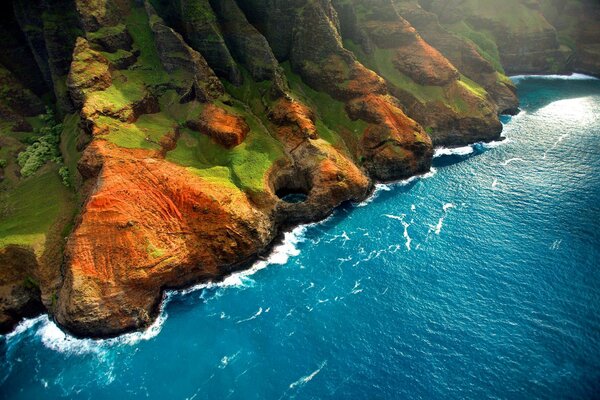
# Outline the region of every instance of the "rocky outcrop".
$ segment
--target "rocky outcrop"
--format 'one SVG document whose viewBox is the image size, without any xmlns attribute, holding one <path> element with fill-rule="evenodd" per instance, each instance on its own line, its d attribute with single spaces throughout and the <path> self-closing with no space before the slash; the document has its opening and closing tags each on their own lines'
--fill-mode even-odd
<svg viewBox="0 0 600 400">
<path fill-rule="evenodd" d="M 67 81 L 67 86 L 75 103 L 79 106 L 83 105 L 87 91 L 98 91 L 106 89 L 111 86 L 112 82 L 110 71 L 109 61 L 98 52 L 91 49 L 87 40 L 81 37 L 77 39 L 72 64 Z"/>
<path fill-rule="evenodd" d="M 270 80 L 275 82 L 275 86 L 281 91 L 285 91 L 284 82 L 281 69 L 265 37 L 252 25 L 248 21 L 234 0 L 222 0 L 224 1 L 213 0 L 211 4 L 219 20 L 222 27 L 223 36 L 229 48 L 236 59 L 247 69 L 254 80 L 259 81 Z"/>
<path fill-rule="evenodd" d="M 73 235 L 69 239 L 66 250 L 68 270 L 59 297 L 57 320 L 75 333 L 82 335 L 108 335 L 148 325 L 156 314 L 162 288 L 183 286 L 195 281 L 214 279 L 226 273 L 264 247 L 273 236 L 268 214 L 254 207 L 243 192 L 206 181 L 178 166 L 153 158 L 148 152 L 127 150 L 114 147 L 105 141 L 95 141 L 86 150 L 85 162 L 100 162 L 98 185 L 90 195 Z"/>
<path fill-rule="evenodd" d="M 80 206 L 71 231 L 66 231 L 74 202 L 67 203 L 36 245 L 17 246 L 6 239 L 0 247 L 0 329 L 10 329 L 20 318 L 48 310 L 62 327 L 79 336 L 104 337 L 148 326 L 156 316 L 163 290 L 221 278 L 235 269 L 243 268 L 268 249 L 282 230 L 294 224 L 322 219 L 343 202 L 364 200 L 377 181 L 391 181 L 426 172 L 430 168 L 434 146 L 455 146 L 497 139 L 503 129 L 497 114 L 518 111 L 515 87 L 504 73 L 574 71 L 599 74 L 597 7 L 593 2 L 546 0 L 535 1 L 407 0 L 92 0 L 14 0 L 2 6 L 0 32 L 8 37 L 0 46 L 0 124 L 0 146 L 11 145 L 1 171 L 0 190 L 9 193 L 25 181 L 18 173 L 16 156 L 25 146 L 12 131 L 31 130 L 40 120 L 29 120 L 43 111 L 41 97 L 51 90 L 59 109 L 80 114 L 66 116 L 60 147 L 65 162 L 74 170 L 79 151 L 84 151 L 77 165 Z M 57 179 L 58 166 L 46 166 L 49 179 Z"/>
<path fill-rule="evenodd" d="M 237 64 L 234 60 L 226 43 L 216 16 L 208 0 L 181 0 L 176 3 L 165 1 L 154 1 L 160 15 L 165 17 L 166 21 L 171 25 L 179 28 L 181 33 L 192 48 L 201 54 L 218 76 L 223 77 L 236 85 L 242 84 L 243 78 Z"/>
<path fill-rule="evenodd" d="M 154 35 L 161 63 L 167 72 L 172 72 L 183 71 L 184 75 L 180 80 L 181 85 L 177 88 L 179 93 L 182 94 L 182 102 L 188 101 L 194 99 L 205 102 L 217 98 L 225 91 L 222 85 L 200 53 L 188 46 L 180 35 L 172 29 L 164 24 L 162 20 L 156 13 L 152 6 L 146 1 L 145 6 L 149 19 L 151 28 Z"/>
<path fill-rule="evenodd" d="M 250 130 L 249 126 L 244 119 L 227 111 L 220 107 L 213 105 L 206 105 L 197 119 L 188 120 L 186 124 L 189 128 L 210 136 L 214 140 L 221 145 L 227 148 L 232 148 L 242 143 Z"/>
<path fill-rule="evenodd" d="M 0 332 L 5 332 L 11 329 L 24 317 L 32 317 L 44 312 L 44 307 L 41 301 L 41 295 L 39 285 L 39 278 L 37 277 L 38 265 L 36 257 L 31 250 L 17 246 L 9 246 L 0 250 L 0 285 Z"/>
</svg>

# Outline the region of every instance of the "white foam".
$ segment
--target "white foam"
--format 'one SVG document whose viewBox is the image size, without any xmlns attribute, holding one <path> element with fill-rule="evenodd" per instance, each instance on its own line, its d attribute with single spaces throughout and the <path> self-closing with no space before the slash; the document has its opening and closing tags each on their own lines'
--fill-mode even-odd
<svg viewBox="0 0 600 400">
<path fill-rule="evenodd" d="M 428 172 L 420 175 L 415 175 L 409 178 L 395 182 L 385 184 L 381 183 L 376 184 L 373 193 L 366 199 L 360 203 L 354 205 L 358 207 L 363 207 L 369 204 L 377 198 L 382 191 L 390 191 L 396 186 L 405 186 L 417 180 L 421 179 L 425 179 L 429 178 L 433 176 L 437 173 L 437 169 L 432 166 Z"/>
<path fill-rule="evenodd" d="M 447 214 L 450 209 L 455 208 L 455 205 L 452 203 L 445 203 L 442 208 L 443 209 L 444 215 L 440 217 L 436 225 L 432 227 L 430 224 L 430 228 L 429 232 L 433 231 L 436 235 L 440 234 L 442 229 L 444 220 Z"/>
<path fill-rule="evenodd" d="M 400 216 L 393 215 L 389 214 L 384 214 L 384 216 L 388 218 L 397 220 L 402 221 L 404 220 L 405 214 L 403 214 Z"/>
<path fill-rule="evenodd" d="M 547 153 L 551 151 L 557 147 L 563 140 L 569 137 L 569 135 L 570 134 L 567 133 L 563 134 L 555 141 L 553 145 L 544 152 L 543 158 L 546 159 Z"/>
<path fill-rule="evenodd" d="M 513 158 L 506 160 L 501 164 L 504 166 L 506 166 L 513 162 L 517 161 L 524 162 L 525 160 L 521 158 L 517 157 Z"/>
<path fill-rule="evenodd" d="M 384 214 L 385 217 L 396 220 L 400 221 L 403 226 L 404 230 L 403 232 L 403 236 L 405 239 L 405 246 L 409 252 L 411 249 L 411 245 L 412 239 L 409 235 L 408 232 L 408 228 L 411 224 L 413 222 L 409 223 L 405 221 L 406 214 L 402 214 L 399 216 L 388 214 Z"/>
<path fill-rule="evenodd" d="M 598 80 L 598 78 L 591 76 L 577 73 L 573 73 L 569 75 L 560 75 L 556 74 L 546 75 L 517 75 L 508 77 L 515 83 L 517 83 L 523 80 L 530 79 L 558 80 Z"/>
<path fill-rule="evenodd" d="M 261 307 L 259 307 L 259 310 L 254 314 L 252 316 L 242 320 L 237 321 L 237 324 L 249 321 L 255 319 L 263 313 L 263 308 Z"/>
<path fill-rule="evenodd" d="M 460 156 L 472 154 L 474 152 L 474 148 L 471 144 L 467 146 L 453 148 L 439 147 L 434 150 L 433 159 L 441 156 L 456 155 Z"/>
<path fill-rule="evenodd" d="M 220 361 L 218 368 L 222 369 L 226 368 L 229 364 L 231 362 L 237 358 L 241 351 L 239 351 L 234 354 L 230 356 L 224 356 Z"/>
<path fill-rule="evenodd" d="M 404 222 L 406 221 L 401 221 L 404 228 L 403 237 L 404 235 L 405 241 L 405 245 L 408 251 L 411 251 L 411 244 L 412 240 L 408 233 L 408 228 L 410 225 L 411 224 Z"/>
<path fill-rule="evenodd" d="M 43 315 L 33 318 L 25 319 L 18 324 L 13 331 L 5 335 L 6 340 L 10 340 L 16 337 L 29 330 L 39 323 L 43 323 L 43 322 L 48 320 L 47 315 Z"/>
<path fill-rule="evenodd" d="M 500 146 L 501 145 L 507 144 L 511 142 L 511 139 L 506 137 L 506 136 L 502 136 L 504 139 L 496 141 L 485 142 L 477 143 L 487 150 L 492 149 L 493 149 Z M 523 112 L 519 114 L 520 116 Z M 504 131 L 503 134 L 504 135 Z"/>
<path fill-rule="evenodd" d="M 443 205 L 443 211 L 446 212 L 450 209 L 455 207 L 456 206 L 452 203 L 447 203 Z"/>
<path fill-rule="evenodd" d="M 496 178 L 495 177 L 492 183 L 492 188 L 495 189 L 497 187 L 498 183 L 498 179 Z"/>
<path fill-rule="evenodd" d="M 288 388 L 292 389 L 303 386 L 307 383 L 311 381 L 317 374 L 321 372 L 321 371 L 327 363 L 327 359 L 321 363 L 321 364 L 318 369 L 314 371 L 308 375 L 302 377 L 288 386 L 290 387 Z"/>
<path fill-rule="evenodd" d="M 443 226 L 444 217 L 440 217 L 438 222 L 436 226 L 434 228 L 434 233 L 437 235 L 439 235 Z"/>
</svg>

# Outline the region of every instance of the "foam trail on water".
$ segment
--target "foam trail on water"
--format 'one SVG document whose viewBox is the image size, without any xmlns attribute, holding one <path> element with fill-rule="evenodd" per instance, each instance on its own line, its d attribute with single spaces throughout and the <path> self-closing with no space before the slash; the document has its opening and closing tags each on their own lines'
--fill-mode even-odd
<svg viewBox="0 0 600 400">
<path fill-rule="evenodd" d="M 513 162 L 518 161 L 524 162 L 525 160 L 521 158 L 517 157 L 506 160 L 501 164 L 504 166 L 506 166 Z"/>
<path fill-rule="evenodd" d="M 403 226 L 404 230 L 403 232 L 403 236 L 405 239 L 405 246 L 409 252 L 411 249 L 411 245 L 412 239 L 409 235 L 408 231 L 408 227 L 410 226 L 413 221 L 409 223 L 405 221 L 406 214 L 401 214 L 403 215 L 399 216 L 388 214 L 384 214 L 385 217 L 396 220 L 400 221 Z"/>
<path fill-rule="evenodd" d="M 448 212 L 451 208 L 455 208 L 455 205 L 452 203 L 445 203 L 442 208 L 444 213 L 444 215 L 443 216 L 439 218 L 438 223 L 434 226 L 430 225 L 430 229 L 429 232 L 433 231 L 436 235 L 440 234 L 442 229 L 444 220 Z"/>
<path fill-rule="evenodd" d="M 304 385 L 313 379 L 324 367 L 327 363 L 327 359 L 320 364 L 320 365 L 318 369 L 314 371 L 310 374 L 302 377 L 288 386 L 290 387 L 288 388 L 293 389 Z"/>
<path fill-rule="evenodd" d="M 263 313 L 263 309 L 261 306 L 258 311 L 250 317 L 242 320 L 237 321 L 237 324 L 249 321 L 255 319 Z"/>
</svg>

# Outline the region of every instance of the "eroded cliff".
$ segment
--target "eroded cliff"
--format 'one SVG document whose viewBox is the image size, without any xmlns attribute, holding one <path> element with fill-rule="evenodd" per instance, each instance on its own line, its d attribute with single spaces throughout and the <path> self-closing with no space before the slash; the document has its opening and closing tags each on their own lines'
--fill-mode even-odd
<svg viewBox="0 0 600 400">
<path fill-rule="evenodd" d="M 451 146 L 498 139 L 502 129 L 498 115 L 518 111 L 515 87 L 504 73 L 574 71 L 599 74 L 597 7 L 594 2 L 512 1 L 498 8 L 493 1 L 341 0 L 157 0 L 147 1 L 125 0 L 16 0 L 3 4 L 0 51 L 0 217 L 0 327 L 6 331 L 20 318 L 46 310 L 66 329 L 81 336 L 108 336 L 149 325 L 156 315 L 163 290 L 216 279 L 248 265 L 271 244 L 281 230 L 293 224 L 321 219 L 343 202 L 364 200 L 375 182 L 400 179 L 429 171 L 434 146 Z"/>
</svg>

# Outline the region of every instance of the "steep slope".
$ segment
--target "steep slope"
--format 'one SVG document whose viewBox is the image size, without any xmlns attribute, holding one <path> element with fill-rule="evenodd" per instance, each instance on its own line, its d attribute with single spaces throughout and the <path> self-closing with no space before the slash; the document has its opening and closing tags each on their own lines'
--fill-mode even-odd
<svg viewBox="0 0 600 400">
<path fill-rule="evenodd" d="M 526 1 L 512 0 L 501 7 L 490 1 L 378 0 L 150 0 L 14 0 L 3 5 L 0 30 L 7 38 L 0 48 L 0 329 L 8 330 L 21 318 L 46 310 L 66 329 L 80 336 L 108 336 L 147 326 L 156 317 L 163 290 L 219 278 L 254 261 L 289 225 L 325 218 L 340 202 L 364 200 L 376 181 L 396 180 L 429 171 L 434 146 L 450 146 L 498 139 L 502 128 L 497 115 L 518 111 L 515 89 L 504 73 L 568 71 L 599 74 L 597 7 L 590 2 Z"/>
</svg>

